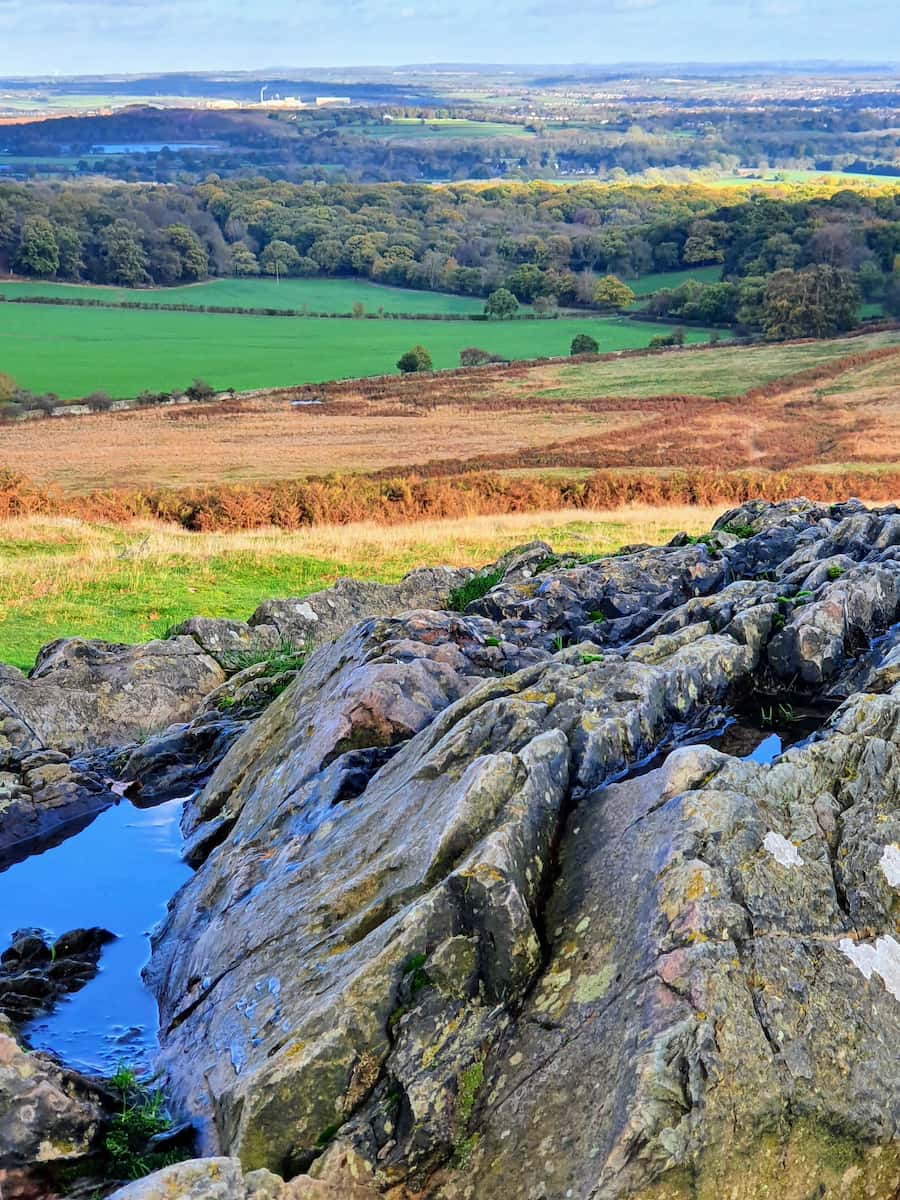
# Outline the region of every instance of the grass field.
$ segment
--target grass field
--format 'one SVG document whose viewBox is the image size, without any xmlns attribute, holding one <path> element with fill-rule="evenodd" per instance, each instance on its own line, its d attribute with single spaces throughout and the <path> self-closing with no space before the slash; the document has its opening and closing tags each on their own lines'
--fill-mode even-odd
<svg viewBox="0 0 900 1200">
<path fill-rule="evenodd" d="M 287 278 L 277 282 L 273 279 L 243 279 L 227 278 L 179 287 L 135 289 L 49 282 L 0 282 L 0 298 L 42 297 L 97 300 L 106 304 L 136 303 L 301 310 L 305 307 L 311 312 L 350 313 L 355 302 L 363 303 L 366 312 L 464 314 L 477 314 L 483 311 L 484 299 L 442 293 L 384 286 L 359 278 Z"/>
<path fill-rule="evenodd" d="M 113 487 L 141 488 L 256 484 L 315 475 L 436 470 L 440 474 L 457 474 L 462 462 L 491 470 L 616 469 L 641 471 L 692 467 L 774 469 L 854 463 L 875 464 L 900 460 L 900 413 L 893 383 L 900 360 L 899 332 L 813 343 L 663 353 L 596 362 L 558 362 L 370 382 L 364 380 L 322 385 L 323 404 L 292 409 L 286 398 L 241 399 L 227 405 L 181 405 L 17 423 L 0 431 L 0 463 L 44 485 L 56 484 L 72 495 Z M 830 366 L 837 374 L 811 383 L 791 382 L 796 373 Z M 737 399 L 744 391 L 783 380 L 771 396 Z M 898 353 L 868 361 L 866 355 L 893 347 Z M 235 322 L 251 318 L 207 318 Z M 282 323 L 307 327 L 319 322 Z"/>
<path fill-rule="evenodd" d="M 673 271 L 661 272 L 646 275 L 634 280 L 626 280 L 627 284 L 638 297 L 647 297 L 660 290 L 676 288 L 687 282 L 716 283 L 722 280 L 722 267 L 714 265 Z"/>
<path fill-rule="evenodd" d="M 423 120 L 416 118 L 396 118 L 379 126 L 366 126 L 363 131 L 367 136 L 390 141 L 399 141 L 437 139 L 463 139 L 512 138 L 527 139 L 536 136 L 519 124 L 473 120 L 464 118 L 443 118 Z"/>
<path fill-rule="evenodd" d="M 566 355 L 576 332 L 591 332 L 604 351 L 643 347 L 667 327 L 621 319 L 569 319 L 481 323 L 404 320 L 379 321 L 276 319 L 265 317 L 0 304 L 0 368 L 24 387 L 73 399 L 99 389 L 127 398 L 145 389 L 168 390 L 186 386 L 194 377 L 203 377 L 218 389 L 249 390 L 392 372 L 401 353 L 420 342 L 428 348 L 437 369 L 457 366 L 460 348 L 474 345 L 511 359 Z M 690 341 L 706 341 L 709 335 L 703 330 L 690 330 Z"/>
<path fill-rule="evenodd" d="M 416 566 L 426 564 L 483 565 L 511 547 L 539 538 L 550 541 L 556 550 L 603 554 L 632 542 L 664 542 L 682 529 L 695 534 L 708 529 L 721 509 L 686 507 L 668 509 L 632 508 L 609 514 L 579 511 L 471 518 L 461 521 L 429 521 L 389 528 L 366 523 L 339 527 L 324 526 L 295 533 L 190 534 L 178 528 L 146 523 L 120 529 L 70 520 L 32 518 L 0 524 L 0 661 L 29 669 L 40 647 L 54 638 L 77 635 L 130 643 L 163 635 L 170 626 L 194 614 L 245 619 L 266 598 L 303 595 L 333 583 L 341 574 L 390 582 Z"/>
<path fill-rule="evenodd" d="M 619 362 L 571 364 L 560 374 L 549 368 L 540 368 L 547 378 L 556 380 L 555 385 L 541 388 L 539 394 L 545 399 L 568 400 L 584 399 L 600 395 L 645 398 L 660 395 L 699 395 L 717 398 L 738 395 L 749 389 L 767 384 L 786 375 L 809 369 L 845 356 L 884 346 L 900 346 L 900 330 L 851 338 L 825 340 L 800 344 L 778 344 L 747 347 L 722 347 L 714 353 L 657 356 L 624 359 Z"/>
<path fill-rule="evenodd" d="M 894 184 L 900 186 L 900 177 L 894 176 L 836 171 L 796 170 L 775 168 L 761 176 L 735 175 L 726 175 L 715 177 L 712 182 L 719 187 L 737 187 L 776 186 L 786 183 L 815 183 L 831 179 L 844 183 L 848 186 L 852 184 L 875 184 L 883 186 Z"/>
</svg>

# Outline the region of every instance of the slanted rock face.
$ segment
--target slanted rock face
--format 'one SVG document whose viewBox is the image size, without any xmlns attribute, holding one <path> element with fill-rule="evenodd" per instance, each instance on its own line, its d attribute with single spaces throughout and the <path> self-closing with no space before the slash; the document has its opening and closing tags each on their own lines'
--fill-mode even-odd
<svg viewBox="0 0 900 1200">
<path fill-rule="evenodd" d="M 0 704 L 10 721 L 16 721 L 19 742 L 32 750 L 48 748 L 72 753 L 99 746 L 111 746 L 131 741 L 193 715 L 203 696 L 224 681 L 224 671 L 189 638 L 177 638 L 134 646 L 115 645 L 76 638 L 49 644 L 41 652 L 30 677 L 6 675 L 0 679 Z"/>
<path fill-rule="evenodd" d="M 494 568 L 501 581 L 460 615 L 435 610 L 450 590 L 446 574 L 386 595 L 339 585 L 312 617 L 272 601 L 248 624 L 195 622 L 167 646 L 210 667 L 215 680 L 177 726 L 130 753 L 127 770 L 161 791 L 199 780 L 231 745 L 186 813 L 187 855 L 197 873 L 175 898 L 156 938 L 148 978 L 161 1004 L 162 1065 L 175 1108 L 199 1124 L 202 1153 L 231 1157 L 181 1164 L 122 1193 L 127 1200 L 168 1195 L 373 1200 L 759 1200 L 896 1200 L 900 1165 L 900 1085 L 894 1063 L 900 1030 L 900 729 L 900 517 L 896 511 L 797 502 L 746 505 L 725 515 L 710 536 L 591 562 L 552 559 L 541 545 Z M 848 698 L 822 733 L 767 765 L 732 758 L 696 741 L 754 689 L 789 709 L 788 687 L 805 700 L 825 692 Z M 306 640 L 312 627 L 342 635 L 319 648 L 258 719 L 263 673 L 251 667 L 221 687 L 227 645 Z M 20 708 L 0 726 L 0 750 L 15 780 L 70 760 L 30 760 L 28 713 Z M 59 692 L 78 672 L 79 654 L 66 652 L 48 672 Z M 3 672 L 0 693 L 43 683 Z M 107 678 L 94 662 L 90 680 L 104 698 Z"/>
<path fill-rule="evenodd" d="M 855 654 L 898 619 L 897 514 L 798 503 L 746 506 L 726 515 L 707 544 L 681 544 L 590 563 L 542 563 L 534 556 L 459 617 L 425 611 L 359 625 L 311 658 L 298 679 L 236 743 L 188 814 L 195 877 L 176 898 L 156 943 L 149 977 L 161 1003 L 164 1067 L 177 1103 L 200 1121 L 205 1150 L 238 1154 L 244 1166 L 327 1181 L 341 1162 L 377 1194 L 477 1200 L 749 1200 L 764 1195 L 895 1200 L 900 1092 L 890 1061 L 900 1028 L 897 931 L 900 843 L 897 808 L 900 696 L 889 691 L 893 636 L 871 651 L 866 678 L 880 671 L 882 696 L 854 695 L 823 737 L 767 766 L 732 759 L 706 746 L 677 750 L 659 770 L 614 782 L 633 765 L 692 726 L 714 723 L 736 690 L 792 679 L 809 694 L 826 679 L 846 687 Z"/>
<path fill-rule="evenodd" d="M 887 697 L 859 697 L 838 715 L 828 736 L 766 768 L 705 751 L 677 751 L 657 773 L 606 788 L 584 801 L 564 850 L 559 881 L 546 918 L 552 938 L 546 967 L 520 1018 L 488 1060 L 477 1123 L 478 1139 L 468 1171 L 444 1179 L 434 1190 L 442 1198 L 639 1197 L 691 1200 L 695 1197 L 894 1197 L 900 1165 L 896 1136 L 900 1091 L 891 1063 L 900 1033 L 900 948 L 896 939 L 900 880 L 892 865 L 899 832 L 900 693 Z"/>
</svg>

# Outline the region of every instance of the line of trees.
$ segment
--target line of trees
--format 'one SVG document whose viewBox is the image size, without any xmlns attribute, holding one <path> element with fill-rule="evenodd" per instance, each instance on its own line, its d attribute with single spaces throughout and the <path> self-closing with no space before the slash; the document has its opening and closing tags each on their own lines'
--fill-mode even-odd
<svg viewBox="0 0 900 1200">
<path fill-rule="evenodd" d="M 635 300 L 627 281 L 652 273 L 703 268 L 722 272 L 722 290 L 706 293 L 699 302 L 712 322 L 734 322 L 747 302 L 732 289 L 777 275 L 783 288 L 791 272 L 799 289 L 807 285 L 811 268 L 830 268 L 855 285 L 863 299 L 900 307 L 900 188 L 818 194 L 804 185 L 779 196 L 746 196 L 700 186 L 498 184 L 437 187 L 404 186 L 307 185 L 213 178 L 195 188 L 122 187 L 114 188 L 0 185 L 0 266 L 26 276 L 134 286 L 184 283 L 217 276 L 355 276 L 383 283 L 490 298 L 491 305 L 531 304 L 540 314 L 565 304 L 616 312 Z"/>
</svg>

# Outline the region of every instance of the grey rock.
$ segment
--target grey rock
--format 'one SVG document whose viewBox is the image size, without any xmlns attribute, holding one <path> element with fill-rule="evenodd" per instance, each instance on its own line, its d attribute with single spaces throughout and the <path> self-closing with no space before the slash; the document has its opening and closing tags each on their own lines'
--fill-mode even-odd
<svg viewBox="0 0 900 1200">
<path fill-rule="evenodd" d="M 28 1053 L 19 1046 L 6 1019 L 0 1016 L 0 1187 L 5 1195 L 15 1195 L 18 1187 L 25 1187 L 33 1170 L 67 1163 L 85 1156 L 97 1147 L 106 1121 L 105 1101 L 102 1093 L 88 1080 L 62 1068 L 44 1056 Z"/>
<path fill-rule="evenodd" d="M 279 636 L 295 646 L 308 648 L 336 638 L 358 621 L 367 617 L 388 617 L 416 609 L 439 609 L 444 607 L 451 592 L 475 574 L 470 569 L 419 568 L 405 576 L 396 586 L 341 578 L 333 587 L 298 599 L 272 600 L 261 604 L 250 618 L 250 627 L 275 627 Z"/>
<path fill-rule="evenodd" d="M 133 647 L 76 639 L 54 642 L 42 649 L 30 678 L 0 681 L 0 703 L 29 732 L 29 750 L 48 748 L 70 752 L 123 743 L 190 717 L 205 694 L 224 681 L 222 669 L 189 638 L 176 638 Z"/>
</svg>

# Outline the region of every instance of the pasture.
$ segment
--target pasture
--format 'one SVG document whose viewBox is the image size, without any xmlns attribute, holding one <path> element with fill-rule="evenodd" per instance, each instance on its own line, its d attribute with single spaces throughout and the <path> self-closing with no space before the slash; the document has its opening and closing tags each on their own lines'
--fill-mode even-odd
<svg viewBox="0 0 900 1200">
<path fill-rule="evenodd" d="M 228 404 L 183 405 L 20 422 L 0 431 L 3 464 L 43 485 L 58 485 L 71 495 L 114 486 L 147 489 L 261 483 L 334 473 L 417 472 L 455 476 L 466 466 L 497 471 L 566 472 L 611 468 L 630 472 L 698 468 L 762 470 L 896 462 L 900 457 L 900 411 L 892 388 L 900 353 L 900 332 L 821 342 L 664 353 L 597 362 L 577 361 L 478 369 L 462 373 L 329 383 L 317 389 L 324 403 L 292 410 L 285 395 L 244 398 Z M 322 326 L 316 322 L 268 322 L 272 325 Z M 544 329 L 545 323 L 524 322 L 513 328 Z M 345 518 L 370 514 L 364 503 Z M 823 373 L 813 380 L 796 376 L 811 370 Z M 743 395 L 751 388 L 767 388 L 764 394 Z M 237 323 L 251 318 L 206 318 Z"/>
<path fill-rule="evenodd" d="M 92 300 L 105 304 L 153 304 L 304 311 L 331 314 L 350 314 L 355 303 L 362 303 L 366 312 L 458 314 L 477 314 L 483 312 L 484 300 L 479 298 L 381 285 L 361 278 L 284 278 L 277 282 L 271 278 L 221 278 L 194 284 L 161 288 L 130 288 L 45 281 L 0 281 L 0 297 L 13 299 L 25 297 Z"/>
<path fill-rule="evenodd" d="M 143 390 L 166 391 L 185 387 L 194 377 L 202 377 L 218 389 L 253 390 L 394 372 L 398 356 L 415 344 L 425 344 L 437 369 L 458 366 L 460 349 L 474 345 L 512 360 L 567 355 L 575 333 L 590 332 L 604 352 L 645 347 L 653 336 L 667 332 L 667 327 L 623 319 L 570 318 L 489 322 L 409 320 L 299 319 L 122 309 L 0 304 L 0 368 L 22 386 L 38 392 L 53 392 L 65 399 L 83 396 L 99 389 L 120 397 L 132 397 Z M 709 335 L 704 330 L 690 330 L 689 341 L 706 341 Z"/>
</svg>

